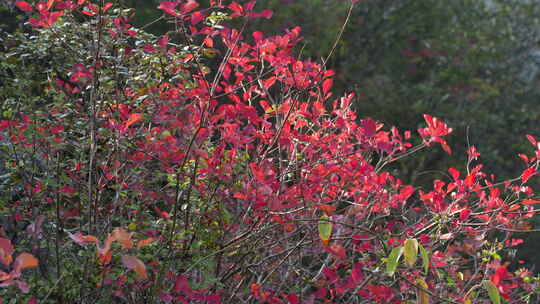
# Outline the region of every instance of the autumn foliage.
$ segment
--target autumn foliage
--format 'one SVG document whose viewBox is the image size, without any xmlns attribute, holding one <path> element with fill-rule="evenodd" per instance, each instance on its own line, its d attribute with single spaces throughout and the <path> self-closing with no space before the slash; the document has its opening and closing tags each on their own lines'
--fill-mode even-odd
<svg viewBox="0 0 540 304">
<path fill-rule="evenodd" d="M 0 239 L 1 282 L 3 299 L 17 298 L 32 303 L 435 303 L 526 303 L 535 299 L 539 281 L 528 270 L 513 262 L 508 250 L 522 242 L 513 234 L 530 229 L 527 224 L 540 202 L 528 182 L 536 177 L 540 146 L 534 137 L 528 136 L 536 154 L 523 156 L 523 175 L 501 183 L 483 170 L 476 147 L 470 146 L 466 172 L 450 168 L 447 177 L 433 181 L 433 189 L 417 189 L 390 174 L 389 165 L 428 147 L 452 152 L 445 138 L 453 130 L 440 120 L 425 113 L 426 126 L 414 132 L 397 130 L 351 110 L 355 95 L 333 96 L 332 88 L 334 73 L 318 62 L 300 59 L 296 47 L 302 36 L 298 26 L 276 36 L 242 31 L 251 18 L 270 18 L 273 13 L 248 1 L 209 1 L 209 7 L 196 0 L 161 2 L 158 7 L 173 29 L 162 37 L 153 37 L 128 24 L 133 12 L 120 9 L 113 2 L 51 0 L 44 2 L 17 1 L 15 5 L 27 14 L 35 35 L 60 36 L 67 26 L 83 33 L 77 37 L 88 46 L 85 56 L 67 56 L 70 66 L 59 68 L 47 85 L 47 92 L 54 95 L 53 102 L 25 107 L 0 120 L 0 135 L 7 152 L 4 160 L 13 177 L 9 182 L 16 195 L 2 207 L 12 226 L 27 225 L 17 238 L 7 230 Z"/>
</svg>

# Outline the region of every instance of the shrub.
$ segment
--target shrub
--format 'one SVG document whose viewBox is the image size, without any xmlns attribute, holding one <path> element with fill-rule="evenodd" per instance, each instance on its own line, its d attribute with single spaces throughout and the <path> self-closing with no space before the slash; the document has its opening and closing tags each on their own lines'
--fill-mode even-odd
<svg viewBox="0 0 540 304">
<path fill-rule="evenodd" d="M 539 281 L 527 271 L 505 263 L 510 248 L 521 242 L 511 234 L 528 229 L 526 220 L 535 214 L 535 195 L 527 183 L 536 173 L 540 146 L 532 136 L 527 137 L 537 150 L 534 156 L 521 155 L 525 165 L 519 178 L 500 183 L 483 171 L 475 147 L 470 147 L 466 172 L 450 168 L 448 180 L 433 180 L 433 190 L 417 190 L 384 170 L 389 164 L 435 144 L 452 153 L 444 138 L 453 130 L 434 116 L 424 115 L 427 126 L 418 130 L 421 144 L 411 144 L 411 132 L 388 128 L 373 119 L 358 119 L 350 107 L 355 95 L 332 96 L 333 72 L 316 62 L 299 60 L 293 50 L 301 39 L 299 26 L 270 37 L 260 32 L 244 33 L 242 27 L 253 18 L 270 18 L 271 11 L 254 9 L 255 2 L 213 1 L 205 8 L 193 0 L 161 3 L 158 7 L 174 29 L 158 38 L 128 24 L 132 11 L 119 9 L 112 3 L 56 1 L 33 4 L 18 0 L 17 7 L 29 14 L 34 38 L 21 38 L 9 51 L 20 63 L 33 62 L 41 57 L 53 58 L 44 88 L 49 99 L 34 103 L 13 102 L 0 121 L 6 173 L 2 181 L 10 196 L 3 202 L 4 223 L 0 244 L 2 293 L 6 300 L 51 303 L 157 303 L 223 303 L 246 302 L 275 303 L 430 303 L 500 303 L 502 299 L 523 303 L 534 300 Z M 232 18 L 240 20 L 240 29 L 230 26 Z"/>
</svg>

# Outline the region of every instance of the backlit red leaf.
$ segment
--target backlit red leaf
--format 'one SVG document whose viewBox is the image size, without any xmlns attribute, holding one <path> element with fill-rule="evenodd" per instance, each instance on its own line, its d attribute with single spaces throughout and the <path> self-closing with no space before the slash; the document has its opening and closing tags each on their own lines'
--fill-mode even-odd
<svg viewBox="0 0 540 304">
<path fill-rule="evenodd" d="M 522 183 L 526 183 L 532 176 L 536 174 L 536 169 L 531 167 L 531 168 L 524 170 L 521 177 Z"/>
<path fill-rule="evenodd" d="M 21 10 L 27 12 L 31 12 L 33 9 L 31 5 L 25 1 L 18 1 L 14 4 Z"/>
<path fill-rule="evenodd" d="M 539 204 L 540 204 L 540 201 L 536 200 L 529 199 L 522 201 L 522 204 L 526 205 Z"/>
</svg>

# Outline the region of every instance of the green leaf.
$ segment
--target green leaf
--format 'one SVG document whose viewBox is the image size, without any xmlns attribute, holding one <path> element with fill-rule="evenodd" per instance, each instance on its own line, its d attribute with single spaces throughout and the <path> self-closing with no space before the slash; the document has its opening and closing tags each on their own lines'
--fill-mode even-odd
<svg viewBox="0 0 540 304">
<path fill-rule="evenodd" d="M 420 244 L 418 244 L 420 251 L 420 253 L 422 258 L 422 262 L 424 270 L 424 273 L 427 275 L 429 268 L 429 257 L 428 253 L 424 247 Z"/>
<path fill-rule="evenodd" d="M 403 254 L 404 248 L 405 247 L 401 246 L 393 249 L 392 250 L 386 261 L 387 265 L 386 270 L 389 275 L 392 276 L 395 272 L 397 268 L 401 255 Z"/>
<path fill-rule="evenodd" d="M 407 239 L 404 244 L 404 257 L 405 265 L 410 268 L 414 266 L 417 260 L 418 254 L 418 241 L 415 239 Z"/>
<path fill-rule="evenodd" d="M 328 221 L 329 219 L 328 215 L 324 214 L 320 217 L 320 218 L 318 226 L 319 234 L 321 240 L 325 247 L 329 245 L 329 241 L 332 234 L 332 230 L 333 226 L 331 222 Z"/>
<path fill-rule="evenodd" d="M 493 304 L 500 304 L 501 302 L 500 295 L 498 290 L 496 286 L 489 280 L 484 280 L 483 282 L 482 280 L 482 285 L 487 292 Z"/>
</svg>

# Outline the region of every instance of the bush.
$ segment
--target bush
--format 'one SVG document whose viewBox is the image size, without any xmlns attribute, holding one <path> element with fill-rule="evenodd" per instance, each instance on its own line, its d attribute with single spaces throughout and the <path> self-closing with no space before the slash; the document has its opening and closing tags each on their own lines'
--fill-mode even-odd
<svg viewBox="0 0 540 304">
<path fill-rule="evenodd" d="M 335 97 L 331 94 L 334 72 L 315 62 L 298 60 L 293 48 L 301 38 L 298 26 L 276 36 L 241 31 L 252 18 L 270 18 L 271 11 L 254 9 L 254 1 L 245 3 L 213 1 L 206 8 L 191 0 L 179 2 L 162 1 L 158 7 L 174 29 L 158 38 L 128 24 L 132 11 L 119 8 L 112 3 L 49 1 L 32 5 L 19 0 L 16 7 L 29 14 L 33 34 L 11 36 L 3 65 L 16 75 L 2 92 L 12 98 L 5 106 L 0 126 L 3 152 L 2 199 L 3 229 L 0 241 L 2 296 L 15 302 L 41 303 L 224 303 L 247 302 L 274 303 L 430 303 L 501 303 L 501 299 L 534 303 L 539 281 L 528 270 L 507 264 L 512 248 L 522 242 L 511 235 L 528 229 L 527 220 L 535 214 L 535 194 L 527 183 L 537 172 L 540 144 L 529 135 L 537 155 L 526 156 L 520 177 L 500 183 L 483 171 L 475 147 L 470 148 L 465 172 L 450 168 L 448 180 L 433 180 L 433 190 L 417 191 L 385 170 L 388 165 L 437 143 L 448 153 L 452 152 L 444 138 L 453 130 L 434 116 L 424 115 L 427 127 L 418 129 L 420 144 L 412 145 L 410 131 L 401 132 L 368 118 L 358 120 L 351 106 L 354 94 Z M 26 72 L 25 66 L 32 67 L 31 78 L 18 78 Z M 44 74 L 36 67 L 49 65 Z M 45 93 L 32 93 L 32 86 Z"/>
</svg>

